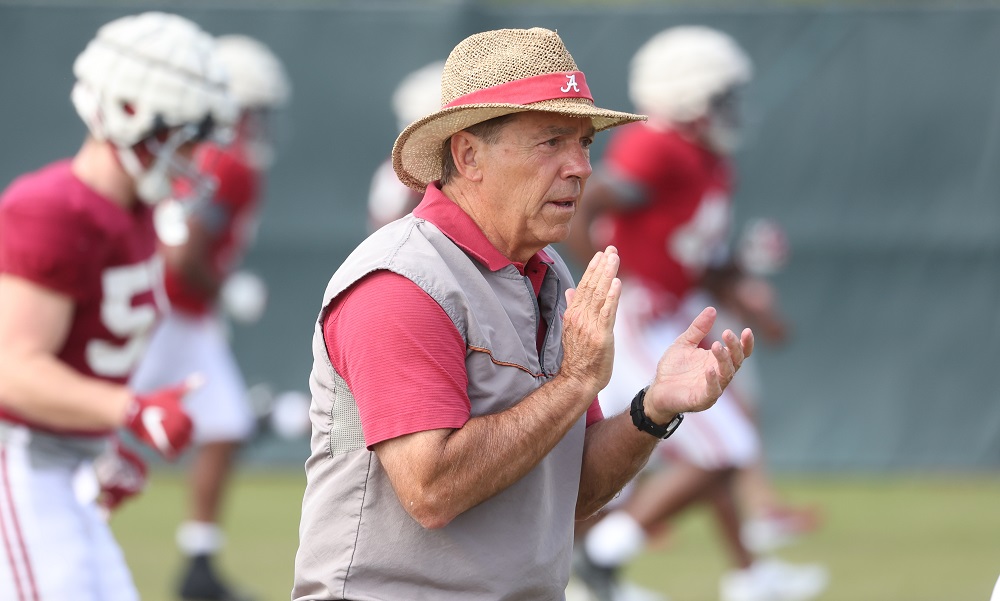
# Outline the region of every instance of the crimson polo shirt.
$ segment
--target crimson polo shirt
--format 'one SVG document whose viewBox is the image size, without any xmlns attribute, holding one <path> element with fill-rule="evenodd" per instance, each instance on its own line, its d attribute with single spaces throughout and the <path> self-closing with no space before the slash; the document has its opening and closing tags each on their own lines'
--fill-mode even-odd
<svg viewBox="0 0 1000 601">
<path fill-rule="evenodd" d="M 392 438 L 431 429 L 458 429 L 471 417 L 471 406 L 467 393 L 466 344 L 451 320 L 437 302 L 408 278 L 382 269 L 365 276 L 332 302 L 323 323 L 324 341 L 332 366 L 345 380 L 355 398 L 367 447 Z M 431 223 L 465 252 L 492 272 L 512 264 L 529 279 L 537 296 L 551 260 L 543 250 L 531 257 L 526 264 L 513 263 L 491 244 L 477 224 L 456 204 L 442 193 L 436 182 L 429 186 L 414 215 Z M 604 418 L 596 398 L 587 411 L 587 426 Z"/>
</svg>

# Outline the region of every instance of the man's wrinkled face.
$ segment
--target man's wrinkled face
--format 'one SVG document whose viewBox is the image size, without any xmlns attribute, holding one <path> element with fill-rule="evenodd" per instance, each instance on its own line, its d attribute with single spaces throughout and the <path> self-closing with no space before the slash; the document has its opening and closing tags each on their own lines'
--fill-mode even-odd
<svg viewBox="0 0 1000 601">
<path fill-rule="evenodd" d="M 585 182 L 592 173 L 589 148 L 594 139 L 595 131 L 590 119 L 542 112 L 526 112 L 518 114 L 505 125 L 498 140 L 494 144 L 483 145 L 477 158 L 483 174 L 483 189 L 487 203 L 486 227 L 491 227 L 506 248 L 498 248 L 513 260 L 523 261 L 548 244 L 564 240 L 569 234 L 570 222 L 577 209 Z"/>
</svg>

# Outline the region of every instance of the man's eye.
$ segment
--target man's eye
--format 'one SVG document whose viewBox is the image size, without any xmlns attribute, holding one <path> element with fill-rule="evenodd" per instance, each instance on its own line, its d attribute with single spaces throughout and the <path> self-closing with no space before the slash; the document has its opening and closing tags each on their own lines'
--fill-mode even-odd
<svg viewBox="0 0 1000 601">
<path fill-rule="evenodd" d="M 581 141 L 581 145 L 585 148 L 589 148 L 592 144 L 594 140 L 591 138 L 583 138 Z"/>
<path fill-rule="evenodd" d="M 545 141 L 544 144 L 550 147 L 555 147 L 558 145 L 559 141 L 557 138 L 553 138 Z"/>
</svg>

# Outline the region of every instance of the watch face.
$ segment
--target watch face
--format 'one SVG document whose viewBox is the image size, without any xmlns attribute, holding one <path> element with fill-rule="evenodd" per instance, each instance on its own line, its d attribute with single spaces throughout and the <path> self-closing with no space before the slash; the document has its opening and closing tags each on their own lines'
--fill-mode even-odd
<svg viewBox="0 0 1000 601">
<path fill-rule="evenodd" d="M 670 436 L 679 426 L 683 420 L 684 415 L 685 414 L 681 413 L 676 415 L 674 419 L 666 425 L 666 432 L 663 437 L 664 439 Z"/>
</svg>

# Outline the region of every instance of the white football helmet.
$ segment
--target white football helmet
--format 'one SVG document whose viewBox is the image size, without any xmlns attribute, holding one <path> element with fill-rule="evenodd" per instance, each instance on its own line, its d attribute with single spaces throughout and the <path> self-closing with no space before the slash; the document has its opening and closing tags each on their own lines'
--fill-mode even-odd
<svg viewBox="0 0 1000 601">
<path fill-rule="evenodd" d="M 291 95 L 291 86 L 282 63 L 268 47 L 256 39 L 243 35 L 224 35 L 216 38 L 216 54 L 228 73 L 230 90 L 240 108 L 278 108 L 286 105 Z"/>
<path fill-rule="evenodd" d="M 435 61 L 407 75 L 398 85 L 393 93 L 392 104 L 397 120 L 399 132 L 405 129 L 409 124 L 430 114 L 437 111 L 441 108 L 441 79 L 445 61 Z"/>
<path fill-rule="evenodd" d="M 676 123 L 690 122 L 704 116 L 717 116 L 710 121 L 709 141 L 722 150 L 730 150 L 737 142 L 737 127 L 734 103 L 735 89 L 748 82 L 752 76 L 752 61 L 733 39 L 725 33 L 702 26 L 679 26 L 662 31 L 646 42 L 631 59 L 629 79 L 629 95 L 638 110 L 657 120 Z"/>
<path fill-rule="evenodd" d="M 137 194 L 144 201 L 154 203 L 169 196 L 173 177 L 198 177 L 192 166 L 175 154 L 187 142 L 223 135 L 235 123 L 236 107 L 227 88 L 225 70 L 214 56 L 214 39 L 194 23 L 177 15 L 159 12 L 147 12 L 117 19 L 101 27 L 76 60 L 73 69 L 77 80 L 71 95 L 74 106 L 94 138 L 111 143 L 116 149 L 123 166 L 136 181 Z M 143 166 L 133 147 L 143 143 L 155 158 L 150 166 Z"/>
<path fill-rule="evenodd" d="M 291 94 L 291 86 L 282 62 L 264 43 L 245 35 L 226 35 L 216 38 L 216 55 L 228 73 L 230 90 L 241 111 L 241 130 L 238 134 L 238 142 L 246 153 L 247 158 L 254 166 L 264 169 L 270 167 L 274 160 L 275 154 L 270 113 L 288 104 Z"/>
</svg>

